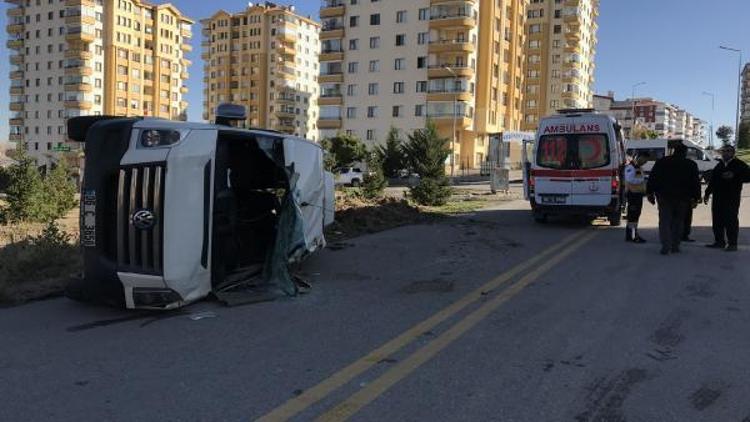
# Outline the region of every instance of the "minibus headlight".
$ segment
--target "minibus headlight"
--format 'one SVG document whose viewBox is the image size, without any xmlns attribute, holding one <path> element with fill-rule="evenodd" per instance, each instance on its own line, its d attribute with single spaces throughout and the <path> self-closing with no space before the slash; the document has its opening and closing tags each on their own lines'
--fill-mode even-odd
<svg viewBox="0 0 750 422">
<path fill-rule="evenodd" d="M 177 130 L 163 130 L 149 129 L 142 132 L 140 141 L 140 145 L 147 148 L 160 147 L 173 145 L 179 142 L 183 137 L 183 133 Z"/>
</svg>

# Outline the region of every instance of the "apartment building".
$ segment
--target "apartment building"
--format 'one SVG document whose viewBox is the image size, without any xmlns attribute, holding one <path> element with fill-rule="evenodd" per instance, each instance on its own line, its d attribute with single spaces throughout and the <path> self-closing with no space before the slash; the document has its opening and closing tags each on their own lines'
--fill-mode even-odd
<svg viewBox="0 0 750 422">
<path fill-rule="evenodd" d="M 615 117 L 623 127 L 626 138 L 633 137 L 634 127 L 654 132 L 660 138 L 679 138 L 689 140 L 704 145 L 708 142 L 707 126 L 705 122 L 687 111 L 677 106 L 651 98 L 640 98 L 628 99 L 619 101 L 615 99 L 614 94 L 610 92 L 606 95 L 595 95 L 593 103 L 595 110 Z"/>
<path fill-rule="evenodd" d="M 187 104 L 184 100 L 189 63 L 184 54 L 190 50 L 191 26 L 193 22 L 172 5 L 154 5 L 138 0 L 5 0 L 13 5 L 8 10 L 7 42 L 11 62 L 10 140 L 25 146 L 41 167 L 59 160 L 59 152 L 68 150 L 65 123 L 68 118 L 87 115 L 145 115 L 173 119 L 186 119 Z"/>
<path fill-rule="evenodd" d="M 248 113 L 247 126 L 272 129 L 319 141 L 317 122 L 319 89 L 318 82 L 320 44 L 319 39 L 320 25 L 312 19 L 296 15 L 292 6 L 281 6 L 268 3 L 249 6 L 239 13 L 229 13 L 223 10 L 202 21 L 202 57 L 204 61 L 204 119 L 214 121 L 216 108 L 220 104 L 229 102 L 244 105 Z"/>
<path fill-rule="evenodd" d="M 742 74 L 742 82 L 740 96 L 741 94 L 741 122 L 750 122 L 750 62 L 744 66 Z"/>
<path fill-rule="evenodd" d="M 340 133 L 353 134 L 371 145 L 383 142 L 391 126 L 399 129 L 404 137 L 415 130 L 424 128 L 429 118 L 436 124 L 441 135 L 451 139 L 453 152 L 451 160 L 455 168 L 475 168 L 486 160 L 489 134 L 520 129 L 524 58 L 523 54 L 525 9 L 528 0 L 412 0 L 408 1 L 324 0 L 320 12 L 322 23 L 319 83 L 321 88 L 319 128 L 323 139 Z"/>
<path fill-rule="evenodd" d="M 526 79 L 524 107 L 524 130 L 535 130 L 541 117 L 554 113 L 560 109 L 592 107 L 595 63 L 597 22 L 599 10 L 599 0 L 531 0 L 527 10 L 526 35 Z"/>
</svg>

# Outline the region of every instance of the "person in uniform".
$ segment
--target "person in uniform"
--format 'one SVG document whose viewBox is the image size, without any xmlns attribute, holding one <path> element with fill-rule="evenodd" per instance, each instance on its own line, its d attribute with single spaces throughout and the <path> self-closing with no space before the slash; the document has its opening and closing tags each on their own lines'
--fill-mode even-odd
<svg viewBox="0 0 750 422">
<path fill-rule="evenodd" d="M 715 239 L 714 243 L 706 246 L 710 248 L 723 249 L 730 252 L 737 251 L 739 231 L 739 214 L 743 184 L 750 182 L 750 167 L 744 162 L 736 158 L 735 148 L 730 145 L 726 145 L 720 149 L 721 159 L 713 171 L 711 179 L 705 193 L 704 201 L 707 205 L 713 195 L 712 208 L 713 228 Z"/>
<path fill-rule="evenodd" d="M 638 229 L 639 220 L 642 213 L 643 204 L 646 193 L 646 180 L 641 167 L 649 161 L 648 155 L 641 155 L 636 157 L 625 167 L 624 174 L 626 184 L 627 208 L 626 242 L 633 242 L 638 244 L 647 243 L 639 234 Z"/>
<path fill-rule="evenodd" d="M 656 161 L 647 183 L 647 193 L 649 202 L 656 204 L 658 199 L 660 240 L 662 245 L 661 254 L 679 253 L 681 240 L 684 234 L 684 226 L 687 212 L 694 203 L 700 200 L 702 196 L 699 169 L 695 162 L 687 158 L 687 148 L 682 142 L 674 146 L 673 154 Z"/>
</svg>

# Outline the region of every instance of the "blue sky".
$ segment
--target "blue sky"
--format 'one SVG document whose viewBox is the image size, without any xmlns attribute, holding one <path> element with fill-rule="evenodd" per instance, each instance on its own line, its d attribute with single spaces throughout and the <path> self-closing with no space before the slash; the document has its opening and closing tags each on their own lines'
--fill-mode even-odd
<svg viewBox="0 0 750 422">
<path fill-rule="evenodd" d="M 750 25 L 746 24 L 750 13 L 750 0 L 716 0 L 709 2 L 678 0 L 601 0 L 597 54 L 596 91 L 603 94 L 612 89 L 620 99 L 630 95 L 632 85 L 641 82 L 648 83 L 638 88 L 637 96 L 650 96 L 679 105 L 707 120 L 711 119 L 711 99 L 701 93 L 707 91 L 716 93 L 715 127 L 725 123 L 734 126 L 736 99 L 738 56 L 718 49 L 721 43 L 745 50 L 745 56 L 750 60 Z M 191 120 L 200 120 L 202 112 L 202 65 L 200 59 L 200 28 L 196 26 L 192 42 L 194 49 L 189 58 L 194 63 L 190 70 L 189 116 Z M 172 3 L 196 20 L 209 16 L 221 8 L 230 11 L 241 10 L 248 2 L 232 0 L 196 1 L 192 0 L 173 0 Z M 0 26 L 3 30 L 2 41 L 4 56 L 0 63 L 0 140 L 7 139 L 8 121 L 7 107 L 9 86 L 5 28 L 6 18 L 5 10 L 9 5 L 3 2 L 0 17 Z M 317 16 L 320 0 L 277 1 L 277 3 L 295 5 L 300 14 Z"/>
</svg>

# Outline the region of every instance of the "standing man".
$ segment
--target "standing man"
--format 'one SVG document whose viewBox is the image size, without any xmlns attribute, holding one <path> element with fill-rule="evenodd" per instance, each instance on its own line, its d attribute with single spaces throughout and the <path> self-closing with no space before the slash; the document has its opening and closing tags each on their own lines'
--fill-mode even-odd
<svg viewBox="0 0 750 422">
<path fill-rule="evenodd" d="M 733 146 L 725 145 L 720 150 L 722 158 L 713 171 L 709 185 L 706 190 L 704 202 L 707 204 L 713 194 L 712 211 L 715 242 L 706 247 L 720 249 L 725 249 L 729 252 L 737 252 L 739 229 L 739 213 L 743 183 L 750 183 L 750 169 L 747 164 L 735 157 L 736 152 Z"/>
<path fill-rule="evenodd" d="M 687 212 L 693 204 L 701 199 L 701 186 L 698 166 L 695 162 L 687 158 L 687 148 L 682 142 L 674 147 L 673 154 L 657 161 L 652 170 L 647 185 L 648 200 L 654 205 L 658 200 L 660 238 L 662 246 L 661 254 L 680 253 L 680 243 L 684 233 L 684 228 Z"/>
<path fill-rule="evenodd" d="M 624 175 L 626 184 L 627 196 L 627 213 L 626 242 L 633 242 L 639 244 L 646 243 L 646 240 L 639 236 L 638 225 L 642 211 L 644 199 L 646 192 L 646 180 L 641 167 L 649 161 L 648 155 L 641 155 L 635 157 L 625 168 Z"/>
</svg>

